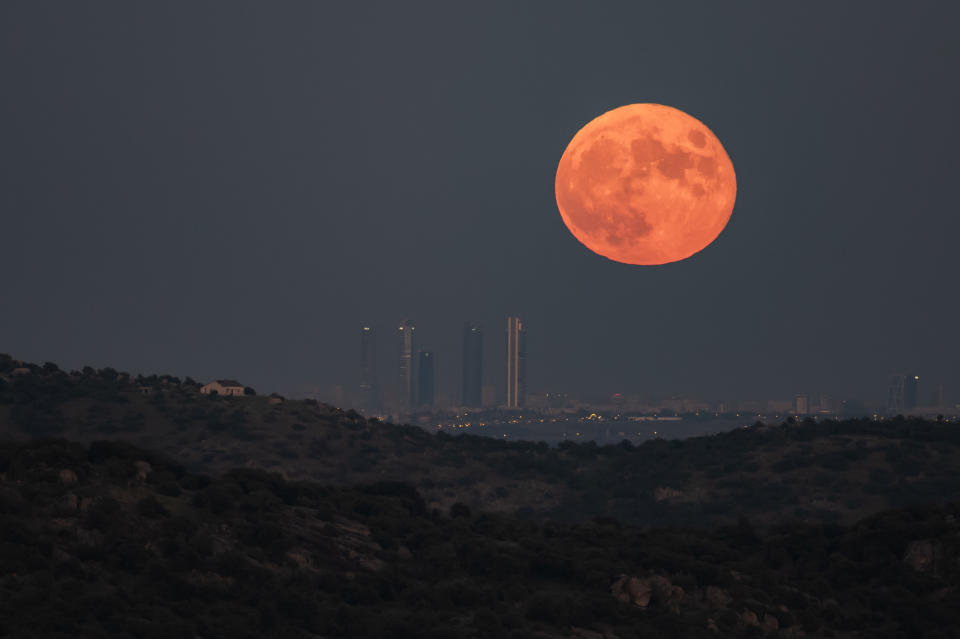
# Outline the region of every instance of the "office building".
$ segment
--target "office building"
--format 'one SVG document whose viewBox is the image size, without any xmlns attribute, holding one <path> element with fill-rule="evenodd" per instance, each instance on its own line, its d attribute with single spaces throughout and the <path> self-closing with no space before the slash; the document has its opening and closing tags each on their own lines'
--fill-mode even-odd
<svg viewBox="0 0 960 639">
<path fill-rule="evenodd" d="M 417 372 L 418 377 L 417 390 L 418 397 L 416 403 L 418 407 L 430 407 L 434 405 L 435 382 L 435 365 L 433 352 L 429 351 L 419 351 L 418 356 Z"/>
<path fill-rule="evenodd" d="M 887 409 L 890 414 L 897 414 L 903 411 L 904 407 L 905 375 L 901 374 L 895 374 L 891 376 L 890 383 L 888 387 L 888 396 Z"/>
<path fill-rule="evenodd" d="M 944 391 L 943 386 L 944 385 L 940 384 L 935 387 L 931 397 L 931 405 L 935 407 L 944 407 Z"/>
<path fill-rule="evenodd" d="M 507 317 L 507 365 L 506 408 L 519 408 L 523 406 L 526 389 L 526 334 L 522 321 L 519 317 Z"/>
<path fill-rule="evenodd" d="M 405 320 L 398 326 L 397 333 L 399 341 L 399 357 L 398 374 L 400 401 L 405 408 L 415 403 L 413 369 L 413 356 L 415 344 L 415 324 L 409 320 Z"/>
<path fill-rule="evenodd" d="M 903 409 L 909 411 L 917 408 L 918 404 L 918 393 L 919 377 L 915 375 L 906 375 L 904 380 L 903 395 Z"/>
<path fill-rule="evenodd" d="M 462 384 L 462 406 L 476 408 L 483 405 L 482 398 L 482 331 L 479 324 L 472 322 L 468 322 L 464 325 L 463 336 L 463 361 Z"/>
<path fill-rule="evenodd" d="M 795 396 L 793 410 L 798 415 L 805 415 L 810 413 L 809 400 L 809 396 L 806 394 L 799 394 Z"/>
</svg>

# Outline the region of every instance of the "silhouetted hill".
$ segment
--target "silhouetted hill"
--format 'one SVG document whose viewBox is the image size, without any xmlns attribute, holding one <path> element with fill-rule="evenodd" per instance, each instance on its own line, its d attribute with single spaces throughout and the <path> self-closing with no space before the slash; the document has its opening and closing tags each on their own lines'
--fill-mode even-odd
<svg viewBox="0 0 960 639">
<path fill-rule="evenodd" d="M 0 356 L 0 437 L 19 438 L 54 435 L 84 442 L 107 438 L 122 439 L 167 454 L 194 472 L 217 472 L 239 467 L 276 471 L 289 479 L 344 484 L 390 480 L 411 483 L 423 496 L 428 507 L 446 511 L 455 501 L 483 511 L 573 521 L 602 515 L 633 523 L 710 524 L 735 521 L 741 515 L 763 524 L 787 520 L 849 523 L 887 508 L 960 499 L 960 426 L 901 419 L 769 425 L 680 441 L 651 441 L 639 446 L 565 443 L 552 448 L 543 443 L 511 442 L 476 436 L 456 437 L 367 420 L 354 412 L 311 401 L 288 401 L 260 396 L 215 397 L 199 395 L 199 384 L 173 377 L 132 378 L 110 369 L 64 373 L 53 365 L 23 365 Z"/>
<path fill-rule="evenodd" d="M 790 524 L 759 532 L 746 521 L 712 530 L 625 526 L 608 519 L 575 523 L 538 522 L 473 511 L 461 503 L 444 512 L 429 509 L 414 487 L 394 481 L 341 487 L 294 481 L 261 470 L 241 469 L 214 476 L 193 474 L 168 457 L 119 442 L 94 442 L 88 446 L 61 440 L 0 443 L 0 636 L 183 638 L 296 637 L 570 637 L 579 639 L 678 637 L 953 637 L 960 626 L 960 506 L 946 505 L 885 512 L 851 526 Z"/>
</svg>

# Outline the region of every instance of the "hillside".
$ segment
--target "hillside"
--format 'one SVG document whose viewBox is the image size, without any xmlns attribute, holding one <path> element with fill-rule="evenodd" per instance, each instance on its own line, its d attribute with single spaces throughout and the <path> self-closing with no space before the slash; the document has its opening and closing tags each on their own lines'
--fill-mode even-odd
<svg viewBox="0 0 960 639">
<path fill-rule="evenodd" d="M 712 525 L 745 516 L 758 524 L 790 520 L 849 523 L 888 508 L 960 499 L 960 425 L 901 419 L 767 425 L 683 441 L 649 441 L 640 446 L 565 443 L 555 448 L 532 442 L 508 442 L 476 436 L 458 437 L 364 419 L 354 412 L 311 401 L 285 401 L 261 396 L 215 397 L 199 395 L 199 385 L 171 377 L 134 379 L 109 369 L 64 373 L 53 365 L 26 366 L 0 357 L 0 437 L 14 440 L 54 435 L 82 442 L 118 438 L 171 456 L 193 472 L 220 472 L 234 468 L 256 468 L 279 473 L 289 479 L 342 484 L 400 480 L 415 486 L 430 507 L 446 511 L 456 501 L 487 512 L 570 521 L 602 515 L 631 523 Z"/>
<path fill-rule="evenodd" d="M 577 523 L 537 522 L 473 512 L 461 503 L 444 512 L 429 509 L 413 487 L 394 482 L 342 487 L 291 481 L 260 470 L 241 469 L 214 476 L 193 474 L 167 457 L 123 443 L 97 442 L 87 446 L 62 440 L 0 443 L 0 637 L 293 637 L 525 637 L 595 639 L 674 637 L 951 637 L 960 625 L 960 554 L 960 506 L 948 505 L 887 512 L 852 525 L 784 525 L 760 533 L 747 522 L 710 531 L 626 526 L 607 519 Z"/>
</svg>

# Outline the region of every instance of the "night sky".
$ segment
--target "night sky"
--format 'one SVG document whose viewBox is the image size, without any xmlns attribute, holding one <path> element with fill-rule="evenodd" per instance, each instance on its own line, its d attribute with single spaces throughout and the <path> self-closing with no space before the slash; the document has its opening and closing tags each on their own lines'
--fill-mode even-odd
<svg viewBox="0 0 960 639">
<path fill-rule="evenodd" d="M 421 346 L 436 351 L 439 393 L 456 394 L 460 383 L 460 339 L 465 319 L 484 323 L 487 383 L 501 383 L 506 315 L 521 315 L 529 331 L 531 391 L 686 393 L 711 398 L 777 398 L 818 391 L 867 399 L 883 397 L 889 373 L 920 374 L 922 401 L 941 382 L 948 400 L 960 401 L 957 267 L 960 82 L 959 4 L 942 2 L 641 3 L 531 2 L 44 2 L 0 2 L 0 349 L 22 359 L 194 376 L 235 377 L 263 391 L 358 383 L 360 325 L 378 327 L 381 383 L 395 379 L 393 328 L 404 317 L 416 321 Z M 738 198 L 730 223 L 713 245 L 686 261 L 659 267 L 626 266 L 597 256 L 578 243 L 562 223 L 554 198 L 556 164 L 574 132 L 600 113 L 635 101 L 669 104 L 702 120 L 721 139 L 738 173 Z"/>
</svg>

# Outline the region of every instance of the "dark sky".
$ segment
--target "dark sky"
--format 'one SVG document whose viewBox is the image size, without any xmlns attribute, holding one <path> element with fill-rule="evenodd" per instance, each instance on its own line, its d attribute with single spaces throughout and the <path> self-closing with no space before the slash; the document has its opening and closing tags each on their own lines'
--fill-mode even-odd
<svg viewBox="0 0 960 639">
<path fill-rule="evenodd" d="M 882 397 L 890 372 L 911 371 L 921 376 L 921 399 L 940 381 L 949 399 L 960 400 L 957 274 L 960 69 L 959 4 L 922 2 L 536 2 L 47 2 L 7 0 L 0 4 L 0 244 L 0 350 L 28 360 L 188 375 L 236 377 L 263 390 L 357 382 L 360 325 L 380 328 L 381 382 L 394 379 L 392 330 L 402 317 L 416 320 L 421 344 L 436 351 L 441 393 L 459 388 L 461 327 L 468 318 L 485 324 L 488 382 L 502 380 L 505 316 L 519 313 L 530 331 L 530 389 L 694 394 L 714 398 L 781 397 L 824 390 L 839 396 Z M 731 222 L 715 243 L 687 261 L 659 267 L 618 265 L 588 251 L 565 229 L 554 202 L 553 181 L 561 152 L 579 127 L 606 110 L 634 102 L 658 102 L 682 109 L 706 123 L 722 141 L 737 170 L 738 196 Z"/>
</svg>

